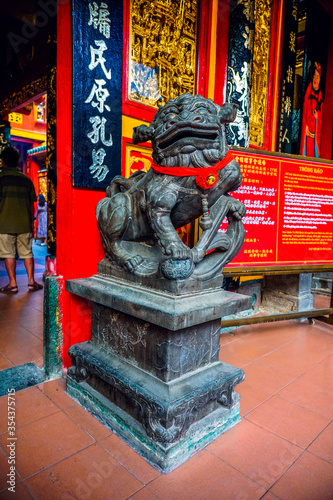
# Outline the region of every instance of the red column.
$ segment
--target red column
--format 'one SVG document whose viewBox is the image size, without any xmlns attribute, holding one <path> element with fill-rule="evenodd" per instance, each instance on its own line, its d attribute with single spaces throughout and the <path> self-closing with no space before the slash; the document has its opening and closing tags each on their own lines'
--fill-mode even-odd
<svg viewBox="0 0 333 500">
<path fill-rule="evenodd" d="M 95 208 L 98 201 L 105 196 L 104 192 L 71 187 L 71 161 L 72 156 L 71 145 L 72 124 L 71 119 L 71 94 L 72 90 L 71 67 L 72 42 L 71 37 L 71 3 L 66 0 L 58 0 L 57 35 L 57 177 L 57 274 L 67 279 L 88 277 L 97 272 L 97 264 L 104 256 L 95 217 Z M 91 317 L 91 303 L 64 291 L 62 308 L 63 342 L 63 360 L 65 367 L 70 366 L 71 360 L 68 355 L 68 349 L 72 344 L 90 339 Z M 80 50 L 74 46 L 72 50 Z"/>
</svg>

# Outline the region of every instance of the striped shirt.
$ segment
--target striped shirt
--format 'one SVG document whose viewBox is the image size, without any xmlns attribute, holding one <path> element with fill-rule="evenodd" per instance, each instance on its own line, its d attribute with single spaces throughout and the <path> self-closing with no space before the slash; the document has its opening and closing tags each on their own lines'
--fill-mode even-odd
<svg viewBox="0 0 333 500">
<path fill-rule="evenodd" d="M 33 214 L 32 210 L 33 206 L 32 204 L 37 200 L 33 182 L 17 168 L 8 167 L 4 167 L 0 175 L 0 234 L 28 233 L 32 231 L 32 226 Z"/>
</svg>

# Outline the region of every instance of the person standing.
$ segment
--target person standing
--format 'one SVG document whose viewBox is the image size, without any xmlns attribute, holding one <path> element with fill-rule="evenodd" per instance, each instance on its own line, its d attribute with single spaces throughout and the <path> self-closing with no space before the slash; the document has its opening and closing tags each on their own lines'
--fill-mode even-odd
<svg viewBox="0 0 333 500">
<path fill-rule="evenodd" d="M 34 276 L 34 261 L 32 250 L 33 204 L 37 200 L 35 190 L 32 181 L 17 168 L 19 159 L 19 153 L 14 147 L 6 147 L 1 153 L 0 157 L 2 158 L 3 170 L 0 174 L 0 258 L 4 259 L 9 282 L 6 286 L 0 289 L 0 293 L 18 293 L 16 277 L 16 255 L 24 260 L 24 264 L 28 275 L 28 290 L 32 292 L 40 290 L 44 287 L 35 281 Z"/>
<path fill-rule="evenodd" d="M 45 241 L 47 236 L 47 204 L 45 198 L 43 194 L 39 194 L 38 197 L 38 202 L 36 212 L 34 218 L 35 221 L 38 217 L 38 219 L 37 238 L 41 240 L 41 245 L 46 245 Z"/>
</svg>

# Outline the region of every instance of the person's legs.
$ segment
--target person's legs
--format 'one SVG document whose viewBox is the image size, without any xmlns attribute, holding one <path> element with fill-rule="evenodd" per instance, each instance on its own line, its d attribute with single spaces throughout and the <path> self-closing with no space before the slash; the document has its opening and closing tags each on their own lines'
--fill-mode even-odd
<svg viewBox="0 0 333 500">
<path fill-rule="evenodd" d="M 0 257 L 4 259 L 5 265 L 9 280 L 8 284 L 0 289 L 1 293 L 17 293 L 16 272 L 16 261 L 15 257 L 16 251 L 16 234 L 0 234 Z"/>
<path fill-rule="evenodd" d="M 34 274 L 34 260 L 32 252 L 32 233 L 21 234 L 17 235 L 17 249 L 19 257 L 23 259 L 25 267 L 27 272 L 28 278 L 28 287 L 31 292 L 37 291 L 42 289 L 44 287 L 36 282 L 35 283 Z"/>
<path fill-rule="evenodd" d="M 31 258 L 25 258 L 24 260 L 24 264 L 27 272 L 28 278 L 28 284 L 33 285 L 35 281 L 34 278 L 34 261 L 33 257 Z"/>
<path fill-rule="evenodd" d="M 4 258 L 6 270 L 9 278 L 9 286 L 11 287 L 15 287 L 17 286 L 16 279 L 16 259 L 14 258 Z"/>
</svg>

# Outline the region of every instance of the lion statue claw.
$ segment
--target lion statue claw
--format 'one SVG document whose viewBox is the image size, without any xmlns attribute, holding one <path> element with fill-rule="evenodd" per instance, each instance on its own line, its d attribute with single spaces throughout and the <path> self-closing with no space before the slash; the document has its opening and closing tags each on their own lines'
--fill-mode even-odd
<svg viewBox="0 0 333 500">
<path fill-rule="evenodd" d="M 117 175 L 107 188 L 106 197 L 97 204 L 97 222 L 106 256 L 113 265 L 137 275 L 153 275 L 175 280 L 190 278 L 207 280 L 221 271 L 224 265 L 230 261 L 241 248 L 244 238 L 244 230 L 241 220 L 245 213 L 245 206 L 228 194 L 239 187 L 242 179 L 239 165 L 232 157 L 225 138 L 224 123 L 234 121 L 238 106 L 230 103 L 219 106 L 199 95 L 182 94 L 159 108 L 150 126 L 142 125 L 134 128 L 133 143 L 152 141 L 154 166 L 147 172 L 137 171 L 127 179 Z M 176 230 L 201 217 L 202 236 L 192 250 L 182 242 Z M 226 233 L 218 232 L 224 217 L 229 221 Z"/>
</svg>

